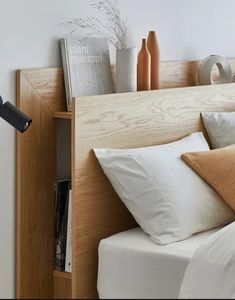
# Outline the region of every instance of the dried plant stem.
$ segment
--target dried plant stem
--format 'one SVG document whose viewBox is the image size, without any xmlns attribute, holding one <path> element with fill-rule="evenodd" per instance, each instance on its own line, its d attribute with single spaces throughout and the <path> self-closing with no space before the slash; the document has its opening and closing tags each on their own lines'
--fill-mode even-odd
<svg viewBox="0 0 235 300">
<path fill-rule="evenodd" d="M 100 36 L 106 37 L 109 42 L 119 49 L 127 48 L 127 35 L 128 29 L 127 22 L 127 18 L 123 17 L 120 11 L 114 3 L 110 0 L 104 0 L 96 2 L 91 4 L 91 8 L 95 9 L 99 12 L 104 14 L 105 20 L 103 23 L 99 18 L 93 16 L 89 16 L 85 18 L 75 18 L 62 24 L 64 25 L 75 26 L 79 28 L 88 30 Z"/>
</svg>

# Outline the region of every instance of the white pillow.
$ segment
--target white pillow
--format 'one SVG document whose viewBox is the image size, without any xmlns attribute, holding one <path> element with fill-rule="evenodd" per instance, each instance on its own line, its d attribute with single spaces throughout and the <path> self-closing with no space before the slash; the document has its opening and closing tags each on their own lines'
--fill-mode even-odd
<svg viewBox="0 0 235 300">
<path fill-rule="evenodd" d="M 235 112 L 203 112 L 205 113 L 201 113 L 203 121 L 205 127 L 212 145 L 213 149 L 225 147 L 230 145 L 235 144 Z"/>
<path fill-rule="evenodd" d="M 202 133 L 194 133 L 178 141 L 168 144 L 144 148 L 126 149 L 94 149 L 95 154 L 99 161 L 105 173 L 109 179 L 117 193 L 143 230 L 150 235 L 151 239 L 156 243 L 162 245 L 185 239 L 195 233 L 223 225 L 228 223 L 234 220 L 234 214 L 231 210 L 211 187 L 205 182 L 181 160 L 181 154 L 187 152 L 209 150 L 209 147 Z"/>
</svg>

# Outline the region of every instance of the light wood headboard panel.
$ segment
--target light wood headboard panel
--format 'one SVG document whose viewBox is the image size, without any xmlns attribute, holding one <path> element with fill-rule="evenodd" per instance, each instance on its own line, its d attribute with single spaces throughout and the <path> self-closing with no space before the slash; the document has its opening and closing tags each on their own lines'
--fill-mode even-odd
<svg viewBox="0 0 235 300">
<path fill-rule="evenodd" d="M 224 85 L 171 89 L 156 91 L 80 98 L 75 100 L 74 105 L 73 128 L 74 151 L 73 156 L 73 198 L 74 202 L 73 211 L 73 239 L 74 243 L 73 248 L 73 298 L 93 298 L 97 296 L 96 286 L 97 266 L 97 249 L 100 240 L 115 233 L 136 225 L 129 215 L 106 178 L 93 153 L 92 149 L 96 147 L 127 148 L 148 146 L 170 142 L 193 132 L 204 130 L 200 115 L 201 111 L 235 111 L 235 83 Z"/>
</svg>

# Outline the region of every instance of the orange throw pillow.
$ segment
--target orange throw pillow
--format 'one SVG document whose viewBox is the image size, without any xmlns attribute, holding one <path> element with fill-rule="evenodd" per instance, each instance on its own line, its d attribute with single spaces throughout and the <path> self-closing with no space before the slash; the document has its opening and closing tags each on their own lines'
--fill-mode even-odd
<svg viewBox="0 0 235 300">
<path fill-rule="evenodd" d="M 217 192 L 230 207 L 235 211 L 235 144 L 230 146 L 210 151 L 183 153 L 181 156 L 184 162 L 191 168 L 202 178 L 216 190 Z"/>
</svg>

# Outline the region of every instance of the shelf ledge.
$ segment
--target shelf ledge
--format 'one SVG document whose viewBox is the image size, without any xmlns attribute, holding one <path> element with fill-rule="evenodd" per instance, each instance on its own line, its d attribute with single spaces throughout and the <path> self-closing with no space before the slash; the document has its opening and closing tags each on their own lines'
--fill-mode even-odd
<svg viewBox="0 0 235 300">
<path fill-rule="evenodd" d="M 58 119 L 71 119 L 72 117 L 72 112 L 54 112 L 53 114 L 53 118 Z"/>
</svg>

